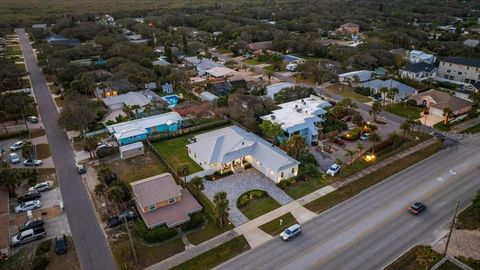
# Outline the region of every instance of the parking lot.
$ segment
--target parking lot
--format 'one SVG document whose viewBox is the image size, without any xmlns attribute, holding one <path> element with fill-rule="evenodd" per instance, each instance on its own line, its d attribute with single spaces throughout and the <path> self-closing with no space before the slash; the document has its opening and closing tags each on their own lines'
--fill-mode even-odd
<svg viewBox="0 0 480 270">
<path fill-rule="evenodd" d="M 21 149 L 14 151 L 10 150 L 10 146 L 22 139 L 16 138 L 9 139 L 0 141 L 0 150 L 3 154 L 2 153 L 0 158 L 10 163 L 13 168 L 23 168 L 27 167 L 22 163 L 26 160 L 22 155 L 22 151 Z M 32 144 L 36 147 L 37 151 L 36 155 L 38 159 L 42 161 L 42 165 L 37 167 L 42 168 L 53 168 L 55 167 L 51 156 L 47 141 L 46 136 L 42 136 L 31 139 Z M 16 153 L 21 160 L 15 164 L 11 164 L 10 156 L 10 153 Z"/>
</svg>

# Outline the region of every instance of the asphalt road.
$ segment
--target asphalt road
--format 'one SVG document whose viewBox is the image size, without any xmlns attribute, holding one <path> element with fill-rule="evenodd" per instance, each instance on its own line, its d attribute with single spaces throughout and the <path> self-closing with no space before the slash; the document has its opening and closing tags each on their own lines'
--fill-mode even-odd
<svg viewBox="0 0 480 270">
<path fill-rule="evenodd" d="M 304 225 L 302 235 L 288 242 L 284 242 L 277 238 L 270 241 L 257 248 L 220 265 L 217 269 L 334 269 L 381 269 L 418 243 L 431 243 L 444 234 L 448 223 L 453 216 L 455 200 L 461 199 L 461 209 L 469 205 L 476 192 L 480 187 L 480 139 L 472 139 L 448 148 L 433 156 L 363 192 L 349 200 L 325 212 Z M 418 216 L 413 216 L 406 212 L 407 206 L 416 201 L 424 201 L 428 207 L 427 211 Z"/>
<path fill-rule="evenodd" d="M 114 261 L 105 237 L 96 218 L 90 199 L 80 176 L 75 170 L 75 163 L 73 151 L 69 140 L 65 132 L 57 125 L 58 113 L 50 94 L 47 86 L 45 77 L 38 66 L 30 44 L 26 35 L 24 29 L 16 29 L 20 42 L 28 70 L 30 73 L 32 86 L 36 97 L 40 113 L 46 132 L 57 173 L 70 228 L 75 241 L 76 248 L 82 269 L 98 269 L 105 270 L 116 269 L 116 265 Z"/>
</svg>

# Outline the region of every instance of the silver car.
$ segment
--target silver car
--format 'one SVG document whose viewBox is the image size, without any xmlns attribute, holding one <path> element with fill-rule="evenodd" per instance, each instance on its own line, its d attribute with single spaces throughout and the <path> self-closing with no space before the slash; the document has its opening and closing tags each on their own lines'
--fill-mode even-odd
<svg viewBox="0 0 480 270">
<path fill-rule="evenodd" d="M 16 247 L 20 246 L 19 245 L 27 243 L 45 237 L 46 235 L 45 229 L 43 227 L 39 227 L 37 228 L 29 229 L 22 232 L 20 232 L 11 239 L 11 246 Z"/>
<path fill-rule="evenodd" d="M 41 207 L 41 202 L 38 200 L 33 200 L 35 201 L 31 201 L 25 202 L 21 204 L 16 207 L 15 208 L 15 213 L 20 213 L 35 209 Z"/>
<path fill-rule="evenodd" d="M 291 226 L 283 231 L 280 235 L 281 239 L 285 241 L 287 241 L 300 234 L 301 232 L 301 227 L 299 224 L 295 224 Z"/>
<path fill-rule="evenodd" d="M 24 144 L 24 142 L 22 141 L 18 141 L 16 142 L 12 145 L 10 146 L 10 150 L 12 151 L 16 151 L 22 148 Z"/>
</svg>

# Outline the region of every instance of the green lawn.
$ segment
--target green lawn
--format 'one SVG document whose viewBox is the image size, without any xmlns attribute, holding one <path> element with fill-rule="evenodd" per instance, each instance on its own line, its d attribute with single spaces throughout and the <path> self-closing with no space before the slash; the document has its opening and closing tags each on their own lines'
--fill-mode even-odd
<svg viewBox="0 0 480 270">
<path fill-rule="evenodd" d="M 459 214 L 458 219 L 458 225 L 460 229 L 471 230 L 476 230 L 480 228 L 480 193 L 476 193 L 478 194 L 474 201 L 472 205 Z"/>
<path fill-rule="evenodd" d="M 23 63 L 15 63 L 15 64 L 17 68 L 18 69 L 24 72 L 26 72 L 26 65 Z"/>
<path fill-rule="evenodd" d="M 356 101 L 364 103 L 369 102 L 372 100 L 368 97 L 354 92 L 354 88 L 350 87 L 346 85 L 338 84 L 332 84 L 332 85 L 325 87 L 325 91 L 328 93 L 339 95 L 345 97 L 349 97 Z"/>
<path fill-rule="evenodd" d="M 415 246 L 402 256 L 385 268 L 385 270 L 408 270 L 429 269 L 439 261 L 441 260 L 442 256 L 436 252 L 432 250 L 431 246 Z"/>
<path fill-rule="evenodd" d="M 145 154 L 124 160 L 118 159 L 108 162 L 108 164 L 115 173 L 116 173 L 120 180 L 125 181 L 129 183 L 135 181 L 163 173 L 168 172 L 167 167 L 154 152 L 147 147 L 145 149 Z"/>
<path fill-rule="evenodd" d="M 281 72 L 287 71 L 286 70 L 286 69 L 285 65 L 282 64 L 280 70 L 274 70 L 274 66 L 273 65 L 269 65 L 265 67 L 264 68 L 265 71 Z"/>
<path fill-rule="evenodd" d="M 290 226 L 294 224 L 298 223 L 294 217 L 291 213 L 286 213 L 288 214 L 283 215 L 278 218 L 275 219 L 260 226 L 259 229 L 260 229 L 266 233 L 270 234 L 272 236 L 276 236 L 278 235 L 284 230 Z M 282 225 L 280 225 L 280 220 L 282 220 Z"/>
<path fill-rule="evenodd" d="M 249 65 L 258 65 L 264 63 L 260 61 L 255 57 L 253 58 L 244 60 L 243 62 Z"/>
<path fill-rule="evenodd" d="M 385 106 L 384 109 L 386 111 L 404 118 L 411 119 L 417 119 L 421 117 L 421 112 L 422 112 L 426 109 L 417 106 L 413 106 L 405 103 L 395 103 L 397 104 L 393 104 Z"/>
<path fill-rule="evenodd" d="M 286 187 L 284 190 L 290 197 L 294 199 L 298 199 L 306 195 L 327 185 L 327 183 L 326 182 L 321 180 L 322 179 L 315 179 L 317 180 L 300 181 L 293 185 Z"/>
<path fill-rule="evenodd" d="M 462 131 L 461 133 L 480 133 L 480 124 L 478 124 L 474 126 L 469 128 Z"/>
<path fill-rule="evenodd" d="M 259 198 L 254 198 L 250 200 L 248 204 L 238 209 L 249 219 L 252 220 L 277 208 L 280 207 L 280 204 L 272 198 L 270 196 L 266 195 L 266 196 Z"/>
<path fill-rule="evenodd" d="M 433 127 L 442 131 L 449 131 L 451 128 L 451 126 L 447 124 L 446 126 L 442 120 L 441 122 L 439 122 L 433 125 Z"/>
<path fill-rule="evenodd" d="M 431 145 L 425 149 L 420 150 L 407 156 L 384 168 L 367 175 L 352 183 L 307 204 L 305 207 L 314 212 L 319 213 L 324 211 L 331 207 L 348 199 L 356 195 L 362 191 L 401 171 L 434 154 L 440 150 L 443 145 L 439 142 L 434 143 L 436 144 Z"/>
<path fill-rule="evenodd" d="M 211 269 L 232 258 L 250 249 L 250 247 L 247 241 L 244 236 L 239 236 L 225 243 L 202 254 L 171 269 L 174 270 L 196 270 Z"/>
<path fill-rule="evenodd" d="M 204 170 L 200 166 L 188 156 L 188 152 L 186 146 L 186 145 L 191 143 L 187 140 L 191 136 L 183 136 L 181 137 L 175 138 L 167 140 L 155 142 L 153 145 L 167 161 L 167 162 L 173 166 L 177 166 L 180 164 L 187 164 L 190 170 L 190 174 Z"/>
</svg>

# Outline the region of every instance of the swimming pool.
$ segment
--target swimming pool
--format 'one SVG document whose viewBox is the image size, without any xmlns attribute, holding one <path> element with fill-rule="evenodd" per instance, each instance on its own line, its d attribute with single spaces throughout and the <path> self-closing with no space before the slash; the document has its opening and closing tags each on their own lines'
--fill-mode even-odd
<svg viewBox="0 0 480 270">
<path fill-rule="evenodd" d="M 177 105 L 180 98 L 178 95 L 170 95 L 166 96 L 163 96 L 162 99 L 164 99 L 167 103 L 169 108 L 173 108 Z"/>
</svg>

